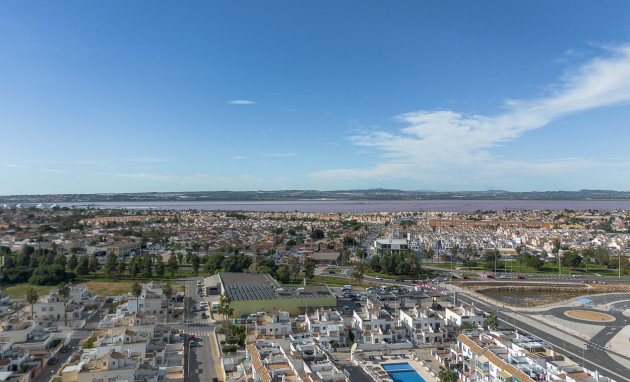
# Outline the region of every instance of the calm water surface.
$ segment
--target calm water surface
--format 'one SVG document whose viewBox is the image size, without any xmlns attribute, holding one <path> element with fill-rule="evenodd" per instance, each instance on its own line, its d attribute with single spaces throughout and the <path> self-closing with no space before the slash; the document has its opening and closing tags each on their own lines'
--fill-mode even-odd
<svg viewBox="0 0 630 382">
<path fill-rule="evenodd" d="M 418 212 L 423 211 L 446 212 L 470 212 L 478 210 L 561 210 L 565 209 L 576 210 L 607 210 L 630 209 L 630 200 L 599 200 L 595 201 L 559 200 L 448 200 L 378 200 L 374 201 L 356 200 L 293 200 L 291 201 L 201 201 L 187 202 L 183 201 L 163 202 L 114 202 L 80 203 L 59 203 L 60 206 L 66 206 L 108 208 L 190 210 L 188 209 L 206 210 L 280 212 L 298 211 L 303 212 L 338 213 L 398 212 Z"/>
</svg>

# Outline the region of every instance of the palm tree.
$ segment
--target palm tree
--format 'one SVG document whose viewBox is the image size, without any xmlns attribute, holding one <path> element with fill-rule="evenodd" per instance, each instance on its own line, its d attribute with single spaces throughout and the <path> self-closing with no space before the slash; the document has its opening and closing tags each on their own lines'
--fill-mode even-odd
<svg viewBox="0 0 630 382">
<path fill-rule="evenodd" d="M 140 296 L 142 292 L 142 285 L 138 282 L 136 282 L 132 285 L 131 292 L 134 297 L 136 297 L 136 314 L 138 313 L 139 299 Z"/>
<path fill-rule="evenodd" d="M 167 298 L 167 315 L 168 317 L 168 312 L 171 302 L 171 297 L 173 293 L 172 287 L 170 283 L 167 283 L 163 286 L 162 291 L 163 295 Z"/>
<path fill-rule="evenodd" d="M 64 309 L 64 325 L 68 326 L 67 325 L 67 299 L 70 293 L 70 287 L 68 283 L 61 283 L 58 288 L 58 295 L 63 299 L 64 305 L 63 303 Z"/>
<path fill-rule="evenodd" d="M 39 296 L 36 290 L 32 286 L 27 289 L 26 294 L 26 298 L 27 302 L 31 305 L 31 319 L 34 320 L 34 317 L 33 306 L 38 300 Z"/>
<path fill-rule="evenodd" d="M 491 313 L 487 315 L 484 321 L 484 324 L 489 328 L 494 329 L 498 328 L 499 324 L 499 323 L 498 319 L 496 315 L 492 313 Z"/>
<path fill-rule="evenodd" d="M 457 373 L 454 368 L 452 368 L 448 360 L 445 360 L 445 364 L 442 368 L 441 366 L 439 371 L 438 376 L 440 382 L 456 382 L 458 381 L 458 377 Z"/>
</svg>

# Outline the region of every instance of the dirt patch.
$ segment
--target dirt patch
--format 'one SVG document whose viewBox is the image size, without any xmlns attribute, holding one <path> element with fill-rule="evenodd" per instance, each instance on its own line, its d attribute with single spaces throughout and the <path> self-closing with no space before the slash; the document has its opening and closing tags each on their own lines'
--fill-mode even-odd
<svg viewBox="0 0 630 382">
<path fill-rule="evenodd" d="M 569 317 L 581 320 L 593 322 L 611 322 L 616 320 L 616 318 L 610 315 L 604 313 L 582 310 L 571 310 L 563 313 Z"/>
</svg>

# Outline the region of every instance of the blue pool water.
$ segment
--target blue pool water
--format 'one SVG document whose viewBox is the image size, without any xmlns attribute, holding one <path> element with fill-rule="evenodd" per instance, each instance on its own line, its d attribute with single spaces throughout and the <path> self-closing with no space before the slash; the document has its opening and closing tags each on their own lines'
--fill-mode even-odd
<svg viewBox="0 0 630 382">
<path fill-rule="evenodd" d="M 380 364 L 383 368 L 390 376 L 394 382 L 426 382 L 415 370 L 409 363 L 404 362 L 400 363 Z"/>
</svg>

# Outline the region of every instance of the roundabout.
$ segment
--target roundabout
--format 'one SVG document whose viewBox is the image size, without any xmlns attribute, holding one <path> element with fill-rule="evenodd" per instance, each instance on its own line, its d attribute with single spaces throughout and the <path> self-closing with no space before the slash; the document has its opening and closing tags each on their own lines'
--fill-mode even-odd
<svg viewBox="0 0 630 382">
<path fill-rule="evenodd" d="M 599 322 L 597 323 L 606 322 L 612 322 L 617 321 L 615 317 L 605 313 L 598 312 L 586 310 L 569 310 L 564 312 L 564 315 L 571 318 L 583 321 L 592 322 Z"/>
</svg>

